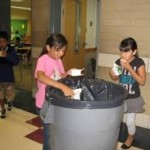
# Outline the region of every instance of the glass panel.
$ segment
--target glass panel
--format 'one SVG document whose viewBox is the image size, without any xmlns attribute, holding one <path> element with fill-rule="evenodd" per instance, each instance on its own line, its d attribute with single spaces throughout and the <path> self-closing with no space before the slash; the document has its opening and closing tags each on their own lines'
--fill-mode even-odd
<svg viewBox="0 0 150 150">
<path fill-rule="evenodd" d="M 17 66 L 14 67 L 14 72 L 16 81 L 15 84 L 17 88 L 19 88 L 32 91 L 32 78 L 31 73 L 32 75 L 31 64 L 32 60 L 31 59 L 31 0 L 17 1 L 19 0 L 11 0 L 11 45 L 14 46 L 17 52 L 20 62 Z"/>
<path fill-rule="evenodd" d="M 81 18 L 81 4 L 80 0 L 76 0 L 76 14 L 75 23 L 76 21 L 75 30 L 75 50 L 73 51 L 78 52 L 79 52 L 80 48 L 80 43 L 81 45 L 80 40 L 80 35 L 81 25 L 80 27 L 81 23 L 81 20 L 80 22 Z"/>
</svg>

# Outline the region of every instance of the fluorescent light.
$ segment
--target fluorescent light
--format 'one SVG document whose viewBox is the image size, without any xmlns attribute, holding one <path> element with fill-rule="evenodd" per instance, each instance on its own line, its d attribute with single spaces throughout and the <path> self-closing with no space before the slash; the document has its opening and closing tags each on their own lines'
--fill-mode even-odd
<svg viewBox="0 0 150 150">
<path fill-rule="evenodd" d="M 31 8 L 25 7 L 12 6 L 11 7 L 11 8 L 24 10 L 28 10 L 31 11 Z"/>
<path fill-rule="evenodd" d="M 12 0 L 10 1 L 17 2 L 22 2 L 24 0 Z"/>
</svg>

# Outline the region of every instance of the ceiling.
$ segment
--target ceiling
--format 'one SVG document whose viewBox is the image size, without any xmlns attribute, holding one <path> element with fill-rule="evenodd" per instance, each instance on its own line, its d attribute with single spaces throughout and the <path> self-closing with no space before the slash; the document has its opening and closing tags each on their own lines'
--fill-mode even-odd
<svg viewBox="0 0 150 150">
<path fill-rule="evenodd" d="M 31 10 L 31 0 L 19 0 L 21 1 L 17 0 L 11 0 L 11 8 L 18 9 Z M 16 1 L 16 2 L 15 3 L 15 1 Z"/>
</svg>

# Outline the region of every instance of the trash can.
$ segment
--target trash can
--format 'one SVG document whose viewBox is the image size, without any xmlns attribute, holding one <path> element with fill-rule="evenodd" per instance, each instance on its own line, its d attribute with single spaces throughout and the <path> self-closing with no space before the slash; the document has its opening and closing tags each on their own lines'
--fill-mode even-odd
<svg viewBox="0 0 150 150">
<path fill-rule="evenodd" d="M 78 100 L 72 99 L 64 96 L 62 92 L 59 90 L 49 86 L 47 87 L 46 92 L 47 101 L 51 101 L 51 103 L 54 107 L 53 120 L 53 131 L 52 133 L 53 143 L 54 150 L 115 150 L 117 145 L 119 132 L 121 123 L 123 118 L 124 105 L 124 101 L 127 96 L 127 92 L 124 88 L 117 84 L 102 80 L 98 79 L 80 79 L 74 78 L 76 79 L 64 79 L 59 81 L 73 88 L 81 88 L 82 90 L 80 97 L 82 99 Z"/>
</svg>

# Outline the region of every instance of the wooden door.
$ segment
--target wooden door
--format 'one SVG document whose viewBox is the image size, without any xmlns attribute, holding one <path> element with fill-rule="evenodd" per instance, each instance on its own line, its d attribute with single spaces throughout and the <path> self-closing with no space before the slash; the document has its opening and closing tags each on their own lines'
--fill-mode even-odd
<svg viewBox="0 0 150 150">
<path fill-rule="evenodd" d="M 86 24 L 86 0 L 63 0 L 62 7 L 62 29 L 61 29 L 63 34 L 67 37 L 68 41 L 68 46 L 66 54 L 63 59 L 63 62 L 66 70 L 70 69 L 71 68 L 84 68 L 85 66 L 85 62 L 84 58 L 85 52 L 85 42 Z M 80 43 L 78 52 L 75 52 L 75 46 L 76 42 L 75 38 L 76 32 L 76 11 L 76 3 L 79 2 L 80 4 L 80 15 L 79 26 L 80 36 L 79 43 Z"/>
</svg>

